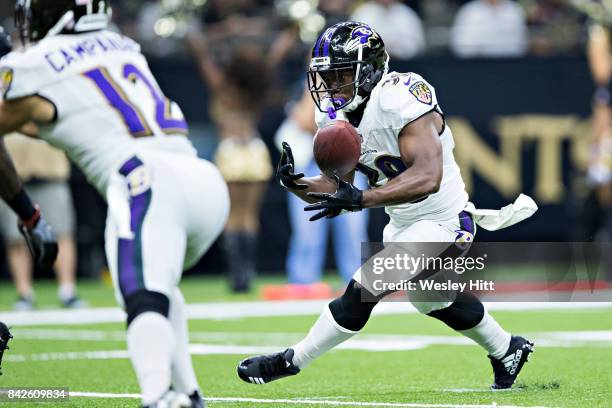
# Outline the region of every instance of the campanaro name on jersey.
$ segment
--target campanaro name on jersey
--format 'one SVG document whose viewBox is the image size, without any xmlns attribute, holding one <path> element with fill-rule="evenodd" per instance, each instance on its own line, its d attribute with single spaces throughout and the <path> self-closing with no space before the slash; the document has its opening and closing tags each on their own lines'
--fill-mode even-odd
<svg viewBox="0 0 612 408">
<path fill-rule="evenodd" d="M 91 183 L 105 196 L 109 179 L 126 160 L 144 150 L 176 151 L 195 155 L 195 150 L 186 136 L 188 128 L 179 106 L 165 97 L 151 72 L 138 44 L 131 39 L 114 32 L 105 30 L 85 33 L 47 37 L 22 51 L 14 51 L 0 60 L 0 91 L 5 101 L 35 94 L 55 104 L 57 116 L 52 123 L 39 126 L 39 137 L 66 152 L 70 159 L 81 168 Z"/>
<path fill-rule="evenodd" d="M 85 58 L 92 57 L 98 57 L 106 53 L 117 51 L 125 51 L 139 53 L 140 49 L 139 45 L 128 37 L 118 36 L 113 33 L 105 32 L 100 33 L 100 34 L 83 38 L 79 41 L 70 43 L 55 49 L 50 50 L 44 56 L 46 60 L 55 71 L 61 72 L 70 65 Z"/>
<path fill-rule="evenodd" d="M 432 111 L 442 113 L 433 87 L 418 74 L 392 72 L 385 75 L 372 91 L 361 121 L 357 130 L 362 138 L 361 153 L 358 169 L 367 175 L 372 186 L 381 186 L 405 170 L 406 166 L 401 159 L 398 141 L 400 131 L 408 124 Z M 417 202 L 387 206 L 385 209 L 395 224 L 405 225 L 424 219 L 444 221 L 455 217 L 466 207 L 469 198 L 453 154 L 454 142 L 450 128 L 445 124 L 440 136 L 443 152 L 443 175 L 439 191 Z M 324 126 L 331 120 L 327 114 L 317 110 L 316 119 L 318 127 Z M 341 111 L 335 119 L 347 119 Z"/>
</svg>

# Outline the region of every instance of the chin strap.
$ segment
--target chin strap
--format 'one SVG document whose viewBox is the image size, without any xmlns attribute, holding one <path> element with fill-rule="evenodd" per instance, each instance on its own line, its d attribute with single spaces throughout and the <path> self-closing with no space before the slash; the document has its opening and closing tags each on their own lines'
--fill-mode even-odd
<svg viewBox="0 0 612 408">
<path fill-rule="evenodd" d="M 360 104 L 364 102 L 367 98 L 362 97 L 361 95 L 358 95 L 353 98 L 353 101 L 342 109 L 343 110 L 347 112 L 351 112 L 357 108 Z"/>
</svg>

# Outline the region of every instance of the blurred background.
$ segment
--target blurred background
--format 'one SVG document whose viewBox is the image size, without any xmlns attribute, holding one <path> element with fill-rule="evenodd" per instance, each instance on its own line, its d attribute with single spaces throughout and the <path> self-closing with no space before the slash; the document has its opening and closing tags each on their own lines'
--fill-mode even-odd
<svg viewBox="0 0 612 408">
<path fill-rule="evenodd" d="M 311 102 L 304 93 L 305 69 L 312 44 L 325 26 L 348 19 L 366 22 L 381 34 L 391 56 L 390 70 L 421 73 L 434 87 L 456 140 L 456 156 L 472 200 L 479 208 L 498 208 L 513 201 L 522 192 L 533 197 L 541 208 L 532 218 L 512 228 L 493 233 L 479 232 L 480 241 L 609 241 L 612 222 L 610 215 L 610 116 L 609 101 L 610 48 L 608 31 L 612 24 L 612 4 L 607 1 L 574 0 L 366 0 L 179 0 L 113 2 L 114 28 L 141 43 L 152 70 L 166 95 L 180 105 L 190 125 L 190 136 L 202 157 L 216 161 L 231 185 L 235 208 L 224 235 L 188 275 L 230 275 L 230 290 L 247 293 L 255 276 L 271 274 L 295 284 L 313 284 L 319 281 L 323 270 L 347 280 L 354 268 L 346 259 L 357 261 L 359 250 L 346 243 L 357 238 L 380 242 L 387 217 L 382 209 L 372 210 L 346 225 L 333 225 L 313 232 L 272 175 L 281 139 L 291 139 L 295 150 L 301 150 L 298 167 L 309 170 L 308 137 L 312 137 Z M 104 279 L 106 271 L 103 247 L 105 204 L 74 167 L 65 175 L 72 195 L 77 277 L 85 279 Z M 11 32 L 13 1 L 0 0 L 0 23 Z M 0 257 L 0 286 L 11 286 L 7 250 Z M 232 276 L 241 265 L 231 265 L 237 254 L 246 254 L 246 275 Z M 248 165 L 237 166 L 230 158 L 242 153 Z M 284 297 L 283 293 L 264 287 L 265 297 Z M 299 236 L 316 237 L 310 242 L 299 242 Z M 31 176 L 35 184 L 45 177 Z M 291 271 L 301 264 L 303 273 Z M 37 272 L 36 278 L 52 279 Z M 306 261 L 313 261 L 304 272 Z"/>
</svg>

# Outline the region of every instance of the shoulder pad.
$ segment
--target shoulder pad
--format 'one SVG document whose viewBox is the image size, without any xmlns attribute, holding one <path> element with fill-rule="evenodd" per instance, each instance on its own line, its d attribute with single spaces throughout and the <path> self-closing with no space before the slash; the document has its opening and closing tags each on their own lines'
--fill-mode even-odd
<svg viewBox="0 0 612 408">
<path fill-rule="evenodd" d="M 392 72 L 382 79 L 378 94 L 380 108 L 384 116 L 390 115 L 394 117 L 391 121 L 397 126 L 403 125 L 417 119 L 421 116 L 437 107 L 437 100 L 434 88 L 418 74 L 412 73 L 402 73 Z"/>
<path fill-rule="evenodd" d="M 0 60 L 0 93 L 4 99 L 14 99 L 35 94 L 40 90 L 47 79 L 49 78 L 47 70 L 38 56 L 27 51 L 23 53 L 19 52 L 12 52 Z"/>
</svg>

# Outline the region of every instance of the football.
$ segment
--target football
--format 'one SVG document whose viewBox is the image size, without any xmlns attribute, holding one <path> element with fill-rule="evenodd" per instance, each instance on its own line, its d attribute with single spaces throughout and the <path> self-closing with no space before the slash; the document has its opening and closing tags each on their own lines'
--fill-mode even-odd
<svg viewBox="0 0 612 408">
<path fill-rule="evenodd" d="M 315 135 L 313 145 L 313 149 L 314 157 L 321 171 L 330 177 L 334 175 L 343 176 L 353 170 L 358 162 L 361 150 L 361 138 L 354 127 L 347 121 L 338 120 L 319 129 Z"/>
</svg>

